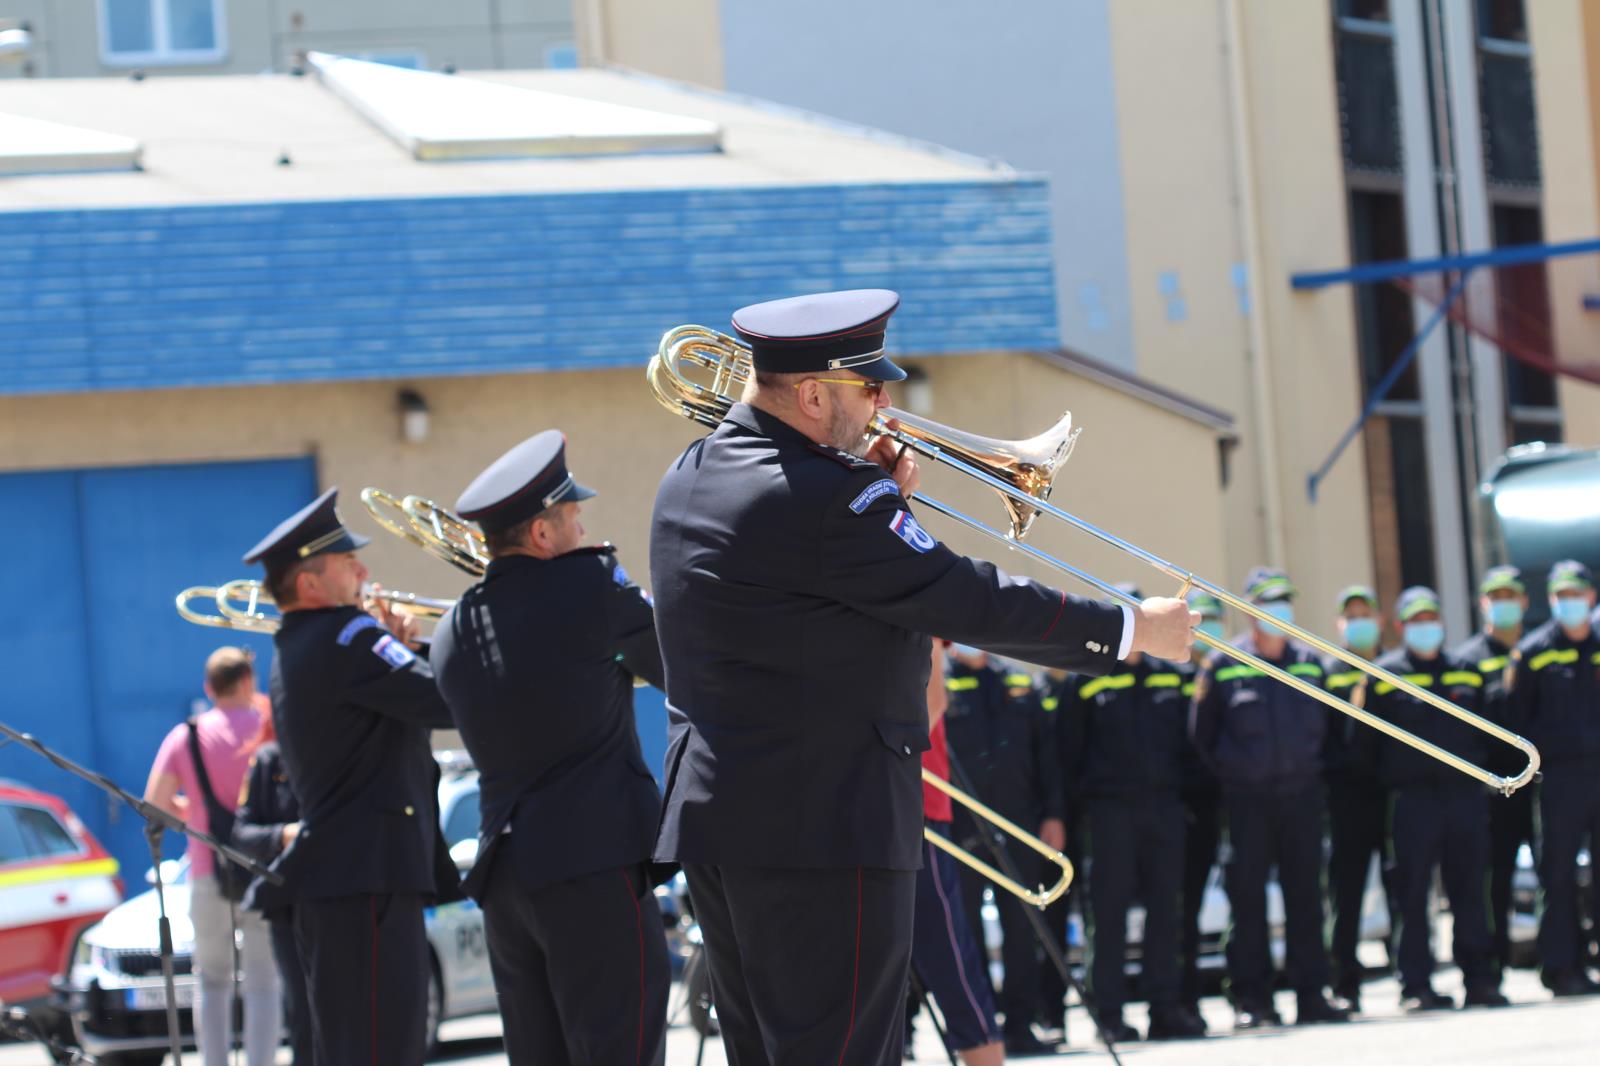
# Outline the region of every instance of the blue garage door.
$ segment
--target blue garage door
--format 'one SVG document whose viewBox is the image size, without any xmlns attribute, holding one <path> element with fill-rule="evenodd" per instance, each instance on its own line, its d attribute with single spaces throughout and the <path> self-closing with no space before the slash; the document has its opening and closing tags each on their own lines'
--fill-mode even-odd
<svg viewBox="0 0 1600 1066">
<path fill-rule="evenodd" d="M 181 588 L 254 575 L 238 559 L 275 522 L 314 496 L 317 480 L 311 458 L 288 460 L 11 474 L 0 474 L 0 607 L 12 617 L 0 646 L 0 718 L 140 794 L 161 738 L 203 699 L 203 660 L 220 643 L 246 644 L 255 650 L 263 680 L 270 662 L 271 638 L 186 624 L 174 611 L 173 598 Z M 0 774 L 63 796 L 121 862 L 132 884 L 149 865 L 139 818 L 88 786 L 15 745 L 0 749 Z M 181 842 L 168 840 L 166 855 L 181 854 Z"/>
</svg>

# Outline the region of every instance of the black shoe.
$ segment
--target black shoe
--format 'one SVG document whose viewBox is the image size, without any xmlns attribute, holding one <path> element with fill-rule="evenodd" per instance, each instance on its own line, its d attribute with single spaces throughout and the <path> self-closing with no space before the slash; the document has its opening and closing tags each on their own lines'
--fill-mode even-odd
<svg viewBox="0 0 1600 1066">
<path fill-rule="evenodd" d="M 1059 1046 L 1042 1042 L 1036 1038 L 1030 1030 L 1005 1036 L 1004 1041 L 1005 1051 L 1008 1056 L 1038 1056 L 1055 1055 Z"/>
<path fill-rule="evenodd" d="M 1424 989 L 1414 993 L 1403 994 L 1401 1006 L 1406 1013 L 1418 1013 L 1456 1009 L 1456 1004 L 1453 998 L 1439 993 L 1431 989 Z"/>
<path fill-rule="evenodd" d="M 1496 986 L 1485 986 L 1467 989 L 1463 1005 L 1468 1008 L 1475 1007 L 1500 1008 L 1510 1006 L 1509 1000 Z"/>
<path fill-rule="evenodd" d="M 1349 1022 L 1350 1018 L 1349 1010 L 1334 1004 L 1319 992 L 1313 995 L 1299 997 L 1296 1021 L 1296 1025 L 1302 1025 Z"/>
<path fill-rule="evenodd" d="M 1591 981 L 1586 974 L 1580 971 L 1561 971 L 1546 978 L 1545 983 L 1556 997 L 1561 998 L 1600 994 L 1600 986 Z"/>
<path fill-rule="evenodd" d="M 1262 1028 L 1272 1026 L 1279 1026 L 1283 1024 L 1281 1017 L 1269 1003 L 1244 1001 L 1236 1006 L 1236 1017 L 1234 1027 L 1236 1031 Z"/>
<path fill-rule="evenodd" d="M 1142 1038 L 1136 1029 L 1129 1025 L 1119 1016 L 1100 1017 L 1096 1035 L 1103 1041 L 1108 1041 L 1115 1044 L 1122 1044 L 1138 1042 Z"/>
<path fill-rule="evenodd" d="M 1202 1038 L 1207 1035 L 1207 1026 L 1199 1014 L 1179 1005 L 1152 1007 L 1150 1014 L 1150 1020 L 1146 1039 L 1152 1041 Z"/>
</svg>

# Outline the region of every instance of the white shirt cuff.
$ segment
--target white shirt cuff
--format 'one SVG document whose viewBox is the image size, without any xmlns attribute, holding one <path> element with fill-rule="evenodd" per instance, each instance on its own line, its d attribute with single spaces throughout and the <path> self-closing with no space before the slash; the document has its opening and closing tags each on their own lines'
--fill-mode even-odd
<svg viewBox="0 0 1600 1066">
<path fill-rule="evenodd" d="M 1129 605 L 1118 603 L 1123 612 L 1123 628 L 1117 654 L 1118 661 L 1125 660 L 1130 653 L 1134 637 L 1135 623 L 1133 610 Z"/>
</svg>

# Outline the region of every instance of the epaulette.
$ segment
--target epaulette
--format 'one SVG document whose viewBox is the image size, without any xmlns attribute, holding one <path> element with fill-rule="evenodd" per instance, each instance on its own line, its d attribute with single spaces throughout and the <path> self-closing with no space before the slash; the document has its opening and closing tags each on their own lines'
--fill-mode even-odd
<svg viewBox="0 0 1600 1066">
<path fill-rule="evenodd" d="M 821 444 L 813 442 L 808 445 L 812 451 L 831 459 L 852 470 L 877 469 L 882 469 L 877 463 L 845 451 Z"/>
</svg>

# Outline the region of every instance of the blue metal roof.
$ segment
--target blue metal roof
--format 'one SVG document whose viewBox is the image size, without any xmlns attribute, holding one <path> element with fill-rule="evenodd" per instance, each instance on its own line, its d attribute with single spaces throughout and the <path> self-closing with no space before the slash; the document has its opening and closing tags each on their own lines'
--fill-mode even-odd
<svg viewBox="0 0 1600 1066">
<path fill-rule="evenodd" d="M 1047 191 L 1043 179 L 955 182 L 554 193 L 507 196 L 387 199 L 4 213 L 6 237 L 0 248 L 0 394 L 256 384 L 644 365 L 663 330 L 689 321 L 721 328 L 740 304 L 812 291 L 871 286 L 897 289 L 904 299 L 889 336 L 890 350 L 901 355 L 1058 347 Z"/>
</svg>

